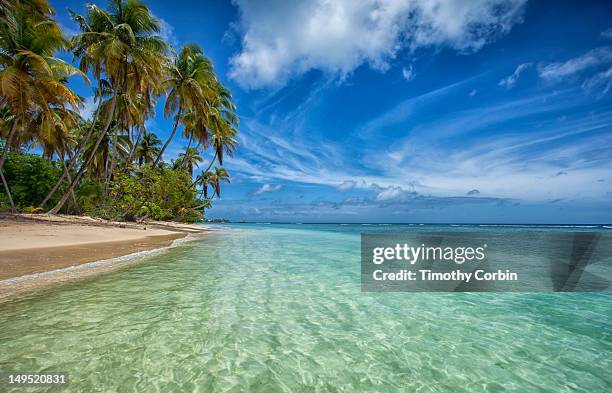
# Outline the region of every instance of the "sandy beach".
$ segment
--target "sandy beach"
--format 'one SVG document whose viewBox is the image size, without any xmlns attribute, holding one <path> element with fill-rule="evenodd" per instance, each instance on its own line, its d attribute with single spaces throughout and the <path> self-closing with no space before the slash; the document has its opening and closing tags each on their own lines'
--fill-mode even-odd
<svg viewBox="0 0 612 393">
<path fill-rule="evenodd" d="M 72 268 L 72 274 L 65 274 L 67 269 L 97 261 L 106 260 L 144 251 L 153 250 L 169 246 L 176 240 L 191 234 L 204 232 L 206 228 L 196 225 L 163 222 L 131 223 L 111 222 L 87 217 L 33 215 L 0 215 L 0 299 L 23 291 L 49 285 L 55 282 L 78 276 L 90 275 L 117 267 L 125 263 L 101 264 L 96 268 L 81 269 L 77 275 Z"/>
</svg>

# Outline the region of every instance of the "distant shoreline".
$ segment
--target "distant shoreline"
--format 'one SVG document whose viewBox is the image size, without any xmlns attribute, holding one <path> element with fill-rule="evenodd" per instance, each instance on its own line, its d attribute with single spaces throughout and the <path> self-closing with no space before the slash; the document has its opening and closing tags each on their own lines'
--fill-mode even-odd
<svg viewBox="0 0 612 393">
<path fill-rule="evenodd" d="M 498 223 L 478 222 L 472 223 L 450 222 L 434 222 L 436 223 L 425 222 L 421 223 L 417 222 L 315 222 L 311 222 L 305 221 L 301 222 L 269 221 L 235 221 L 226 220 L 222 221 L 207 221 L 206 223 L 242 224 L 264 224 L 287 225 L 394 225 L 417 226 L 504 226 L 512 226 L 555 227 L 602 227 L 607 228 L 612 227 L 612 223 Z"/>
<path fill-rule="evenodd" d="M 168 247 L 176 241 L 189 235 L 208 231 L 205 226 L 163 222 L 149 222 L 145 224 L 109 222 L 89 217 L 34 215 L 0 215 L 0 301 L 17 294 L 73 279 L 96 274 L 124 265 L 129 256 Z"/>
</svg>

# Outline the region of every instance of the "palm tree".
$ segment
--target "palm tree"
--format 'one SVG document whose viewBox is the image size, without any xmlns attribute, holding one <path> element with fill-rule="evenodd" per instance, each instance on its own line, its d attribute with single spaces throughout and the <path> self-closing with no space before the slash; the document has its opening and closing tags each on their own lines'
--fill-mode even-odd
<svg viewBox="0 0 612 393">
<path fill-rule="evenodd" d="M 66 161 L 66 158 L 72 159 L 72 149 L 78 144 L 74 130 L 78 129 L 78 114 L 72 111 L 64 111 L 56 110 L 55 118 L 41 118 L 34 116 L 28 121 L 26 134 L 32 134 L 29 136 L 33 141 L 34 145 L 39 145 L 42 149 L 43 157 L 47 157 L 51 161 L 56 154 L 63 170 L 62 176 L 72 181 Z M 78 204 L 74 192 L 71 195 L 75 205 L 78 210 Z M 42 208 L 48 199 L 45 199 L 41 205 Z"/>
<path fill-rule="evenodd" d="M 68 49 L 67 41 L 63 38 L 60 28 L 52 18 L 53 10 L 46 0 L 26 1 L 16 0 L 2 5 L 2 22 L 0 25 L 0 107 L 6 107 L 12 114 L 12 124 L 5 137 L 4 149 L 0 158 L 0 174 L 14 212 L 15 210 L 10 191 L 2 173 L 2 168 L 11 148 L 15 148 L 15 142 L 20 140 L 18 131 L 22 132 L 30 118 L 34 115 L 39 118 L 44 127 L 52 127 L 56 122 L 56 110 L 67 111 L 67 106 L 77 109 L 81 99 L 64 82 L 72 75 L 79 74 L 87 81 L 85 74 L 54 55 L 57 51 Z"/>
<path fill-rule="evenodd" d="M 73 39 L 75 57 L 80 58 L 80 68 L 84 71 L 91 71 L 100 86 L 105 82 L 110 86 L 111 94 L 109 105 L 104 114 L 105 119 L 99 136 L 90 154 L 84 162 L 64 194 L 56 205 L 49 213 L 57 213 L 63 206 L 69 195 L 83 175 L 103 139 L 104 139 L 114 118 L 118 97 L 123 95 L 134 96 L 139 94 L 150 96 L 158 92 L 168 45 L 159 35 L 160 29 L 160 22 L 152 16 L 149 10 L 141 0 L 110 0 L 108 10 L 103 10 L 92 4 L 87 5 L 87 13 L 85 17 L 73 13 L 73 18 L 80 26 L 82 32 Z"/>
<path fill-rule="evenodd" d="M 163 83 L 168 92 L 164 112 L 168 117 L 174 114 L 175 120 L 172 132 L 162 148 L 154 164 L 157 165 L 174 136 L 178 126 L 183 119 L 183 115 L 187 112 L 193 112 L 197 116 L 204 116 L 209 108 L 208 99 L 211 94 L 210 86 L 216 81 L 211 61 L 203 55 L 202 50 L 198 45 L 184 45 L 180 52 L 171 63 L 168 63 L 166 72 L 169 78 Z"/>
<path fill-rule="evenodd" d="M 231 92 L 220 83 L 218 81 L 214 86 L 215 93 L 211 105 L 212 110 L 208 111 L 205 121 L 206 125 L 205 130 L 211 129 L 212 135 L 209 136 L 206 132 L 205 138 L 213 148 L 214 152 L 213 158 L 204 172 L 209 171 L 217 159 L 222 166 L 225 153 L 231 157 L 236 149 L 238 143 L 234 137 L 239 133 L 235 127 L 238 123 L 238 118 L 235 112 L 236 108 L 231 99 Z M 207 143 L 204 147 L 208 147 Z"/>
<path fill-rule="evenodd" d="M 220 184 L 222 182 L 230 183 L 228 171 L 223 168 L 220 168 L 216 167 L 213 179 L 214 179 L 214 185 L 213 185 L 216 195 L 220 198 L 221 189 Z"/>
<path fill-rule="evenodd" d="M 130 110 L 131 108 L 130 118 L 124 122 L 127 129 L 131 130 L 130 134 L 131 134 L 130 138 L 132 141 L 132 148 L 128 157 L 127 164 L 131 163 L 145 131 L 146 131 L 145 120 L 153 114 L 154 110 L 154 100 L 152 100 L 150 95 L 139 94 L 135 97 L 130 97 Z M 136 135 L 136 129 L 138 130 Z"/>
<path fill-rule="evenodd" d="M 177 157 L 177 162 L 179 162 L 179 167 L 186 168 L 190 175 L 193 176 L 193 167 L 196 166 L 204 160 L 200 155 L 199 149 L 195 147 L 187 147 L 184 153 L 179 154 L 178 159 Z"/>
<path fill-rule="evenodd" d="M 212 187 L 214 192 L 212 196 L 217 195 L 217 197 L 220 197 L 221 190 L 220 186 L 222 182 L 230 183 L 229 175 L 226 169 L 216 167 L 214 172 L 207 171 L 200 174 L 194 183 L 195 184 L 200 184 L 205 198 L 208 198 L 208 186 Z"/>
<path fill-rule="evenodd" d="M 193 186 L 198 184 L 202 186 L 202 192 L 205 198 L 208 199 L 208 186 L 212 186 L 214 190 L 214 173 L 209 171 L 200 174 L 196 179 L 192 185 Z"/>
<path fill-rule="evenodd" d="M 215 155 L 218 159 L 220 164 L 223 165 L 224 154 L 231 156 L 236 149 L 237 143 L 235 137 L 238 132 L 235 127 L 238 123 L 238 118 L 235 112 L 236 108 L 231 99 L 231 94 L 227 88 L 218 82 L 214 87 L 215 91 L 214 100 L 212 103 L 213 110 L 208 114 L 208 120 L 209 128 L 213 130 L 213 146 L 215 151 Z"/>
<path fill-rule="evenodd" d="M 100 142 L 96 144 L 96 140 L 91 139 L 85 144 L 84 151 L 84 155 L 92 157 L 87 166 L 87 172 L 92 177 L 106 180 L 109 176 L 110 167 L 112 159 L 113 152 L 117 157 L 126 159 L 129 153 L 130 147 L 130 142 L 129 137 L 124 130 L 117 129 L 119 126 L 114 122 L 109 128 L 113 131 L 105 133 Z M 102 132 L 98 123 L 93 135 L 97 136 Z"/>
<path fill-rule="evenodd" d="M 159 154 L 160 150 L 159 145 L 161 144 L 161 140 L 153 133 L 148 132 L 145 130 L 142 137 L 141 141 L 136 150 L 136 156 L 138 160 L 138 164 L 140 168 L 144 163 L 150 163 L 154 161 L 155 157 Z"/>
</svg>

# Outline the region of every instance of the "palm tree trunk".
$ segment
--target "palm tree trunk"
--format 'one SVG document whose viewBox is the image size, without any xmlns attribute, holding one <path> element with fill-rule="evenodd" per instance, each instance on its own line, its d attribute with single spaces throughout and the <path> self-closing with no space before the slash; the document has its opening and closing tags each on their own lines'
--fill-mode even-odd
<svg viewBox="0 0 612 393">
<path fill-rule="evenodd" d="M 217 152 L 215 152 L 215 153 L 212 160 L 206 170 L 202 172 L 204 173 L 208 172 L 214 163 L 217 157 Z"/>
<path fill-rule="evenodd" d="M 171 134 L 161 150 L 153 165 L 155 168 L 162 157 L 164 152 L 172 140 L 176 132 L 178 125 L 179 124 L 182 112 L 182 108 L 181 110 L 180 108 L 177 114 L 175 123 Z"/>
<path fill-rule="evenodd" d="M 1 169 L 0 171 L 0 176 L 3 184 L 10 203 L 12 213 L 17 213 L 17 211 L 13 201 L 11 193 L 6 180 L 2 171 Z"/>
<path fill-rule="evenodd" d="M 134 158 L 134 156 L 139 145 L 143 134 L 143 128 L 145 127 L 139 127 L 139 132 L 136 140 L 130 152 L 129 157 L 127 163 L 130 164 Z"/>
<path fill-rule="evenodd" d="M 63 206 L 79 181 L 83 175 L 89 164 L 94 157 L 100 144 L 107 133 L 114 114 L 117 94 L 114 92 L 108 115 L 101 133 L 96 142 L 87 160 L 83 162 L 77 174 L 58 202 L 48 213 L 51 214 L 57 214 Z"/>
<path fill-rule="evenodd" d="M 0 170 L 1 170 L 6 160 L 11 145 L 15 136 L 17 127 L 17 122 L 15 119 L 12 126 L 6 141 L 2 155 L 0 159 Z"/>
<path fill-rule="evenodd" d="M 69 183 L 73 181 L 72 180 L 67 167 L 64 159 L 64 155 L 62 153 L 61 162 L 65 176 L 67 179 Z M 71 196 L 77 210 L 80 210 L 76 197 L 73 190 L 71 193 Z"/>
<path fill-rule="evenodd" d="M 10 203 L 12 212 L 15 213 L 17 212 L 11 194 L 10 189 L 2 171 L 3 166 L 8 156 L 9 149 L 14 137 L 16 133 L 17 125 L 17 120 L 15 119 L 12 126 L 6 141 L 2 155 L 0 159 L 0 176 L 3 184 Z"/>
<path fill-rule="evenodd" d="M 97 108 L 92 121 L 92 124 L 87 134 L 83 140 L 79 142 L 76 152 L 70 159 L 68 166 L 67 166 L 69 171 L 72 170 L 78 158 L 81 153 L 94 132 L 97 119 L 102 103 L 101 98 Z M 50 198 L 54 195 L 65 178 L 65 173 L 63 173 L 50 191 L 39 205 L 38 208 L 43 208 Z"/>
<path fill-rule="evenodd" d="M 117 141 L 117 134 L 116 136 L 117 129 L 115 129 L 115 132 L 112 138 L 112 148 L 110 154 L 110 164 L 106 179 L 105 180 L 105 190 L 104 192 L 106 196 L 108 193 L 108 187 L 113 175 L 116 159 L 117 153 L 117 149 L 116 145 Z"/>
<path fill-rule="evenodd" d="M 190 136 L 187 147 L 185 151 L 187 153 L 189 149 L 191 146 L 192 141 L 193 137 L 193 133 L 190 133 Z M 180 167 L 184 167 L 187 156 L 187 154 L 184 154 Z M 191 174 L 191 171 L 190 172 Z"/>
</svg>

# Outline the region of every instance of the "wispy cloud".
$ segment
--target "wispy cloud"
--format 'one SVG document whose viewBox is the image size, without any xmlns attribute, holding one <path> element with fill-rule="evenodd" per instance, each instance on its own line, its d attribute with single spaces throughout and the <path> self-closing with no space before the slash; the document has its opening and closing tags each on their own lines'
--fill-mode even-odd
<svg viewBox="0 0 612 393">
<path fill-rule="evenodd" d="M 502 79 L 498 83 L 498 85 L 504 87 L 508 89 L 513 88 L 522 73 L 533 65 L 530 63 L 524 63 L 519 65 L 518 65 L 514 72 L 510 75 Z"/>
<path fill-rule="evenodd" d="M 163 18 L 157 17 L 160 23 L 160 36 L 176 50 L 179 50 L 177 49 L 179 43 L 178 38 L 175 33 L 174 27 Z"/>
<path fill-rule="evenodd" d="M 597 92 L 602 95 L 607 93 L 611 90 L 612 86 L 612 67 L 606 70 L 596 74 L 593 76 L 585 80 L 582 85 L 585 89 L 589 91 L 593 91 Z"/>
<path fill-rule="evenodd" d="M 348 191 L 353 189 L 356 188 L 359 183 L 357 181 L 353 180 L 346 180 L 337 186 L 337 190 L 340 191 Z"/>
<path fill-rule="evenodd" d="M 426 105 L 436 103 L 438 99 L 463 87 L 479 77 L 481 75 L 477 75 L 436 89 L 405 100 L 395 105 L 390 109 L 368 121 L 358 130 L 358 134 L 362 137 L 366 136 L 376 130 L 402 122 L 414 114 L 414 111 L 421 108 Z"/>
<path fill-rule="evenodd" d="M 402 74 L 403 78 L 407 81 L 411 81 L 415 78 L 416 74 L 413 69 L 412 65 L 410 65 L 407 67 L 402 68 Z"/>
<path fill-rule="evenodd" d="M 527 98 L 499 102 L 492 105 L 459 111 L 448 110 L 433 120 L 421 122 L 412 129 L 407 138 L 396 140 L 385 149 L 375 144 L 358 153 L 364 157 L 358 162 L 354 160 L 355 152 L 327 142 L 324 138 L 294 140 L 286 128 L 274 129 L 255 122 L 247 122 L 246 141 L 242 145 L 242 155 L 230 163 L 232 170 L 255 181 L 269 183 L 280 180 L 289 182 L 327 186 L 340 191 L 372 192 L 377 201 L 410 200 L 415 194 L 442 197 L 466 195 L 466 184 L 472 184 L 470 197 L 478 196 L 473 191 L 502 198 L 519 198 L 527 200 L 541 200 L 556 197 L 575 197 L 581 192 L 588 193 L 590 198 L 601 198 L 606 192 L 605 184 L 596 180 L 606 177 L 603 168 L 612 163 L 612 159 L 604 154 L 605 146 L 612 146 L 612 137 L 604 132 L 612 126 L 612 112 L 593 113 L 587 117 L 582 114 L 554 117 L 556 113 L 572 113 L 571 108 L 579 108 L 586 103 L 584 96 L 575 94 L 575 90 L 537 94 Z M 384 114 L 369 122 L 373 135 L 381 135 L 377 127 L 384 127 L 389 119 L 400 120 Z M 517 121 L 530 129 L 530 133 L 518 133 L 513 126 Z M 568 172 L 566 176 L 550 176 L 561 171 Z M 497 132 L 489 136 L 484 131 L 493 129 Z M 413 115 L 418 115 L 419 106 L 415 106 Z M 288 135 L 285 139 L 276 135 Z"/>
<path fill-rule="evenodd" d="M 257 195 L 278 191 L 282 189 L 282 185 L 278 184 L 263 184 L 260 188 L 253 192 L 253 195 Z"/>
<path fill-rule="evenodd" d="M 84 119 L 91 120 L 95 111 L 97 107 L 97 105 L 95 101 L 94 96 L 89 96 L 84 99 L 83 106 L 80 110 L 80 114 Z"/>
<path fill-rule="evenodd" d="M 600 47 L 589 51 L 580 56 L 568 60 L 563 62 L 558 62 L 546 64 L 540 64 L 538 68 L 539 76 L 545 80 L 554 81 L 559 80 L 562 78 L 571 76 L 600 65 L 607 64 L 612 62 L 612 47 Z"/>
</svg>

